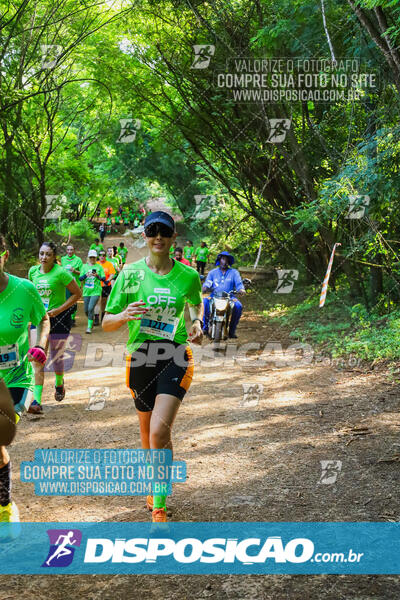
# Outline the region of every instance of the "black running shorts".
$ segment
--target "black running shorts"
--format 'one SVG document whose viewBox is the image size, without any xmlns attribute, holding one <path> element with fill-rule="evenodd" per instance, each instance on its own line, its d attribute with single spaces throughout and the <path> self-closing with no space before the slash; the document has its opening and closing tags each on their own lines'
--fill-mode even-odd
<svg viewBox="0 0 400 600">
<path fill-rule="evenodd" d="M 71 328 L 71 313 L 72 309 L 70 308 L 61 313 L 54 317 L 50 317 L 50 334 L 55 334 L 59 335 L 63 334 L 67 336 L 69 335 Z"/>
<path fill-rule="evenodd" d="M 150 340 L 145 342 L 133 353 L 127 357 L 126 380 L 127 386 L 131 391 L 137 410 L 145 412 L 154 410 L 156 395 L 161 394 L 170 394 L 182 400 L 189 388 L 193 377 L 194 365 L 193 355 L 190 346 L 167 340 Z"/>
<path fill-rule="evenodd" d="M 110 285 L 106 286 L 103 286 L 102 289 L 102 297 L 107 299 L 110 294 L 112 289 L 112 286 Z"/>
</svg>

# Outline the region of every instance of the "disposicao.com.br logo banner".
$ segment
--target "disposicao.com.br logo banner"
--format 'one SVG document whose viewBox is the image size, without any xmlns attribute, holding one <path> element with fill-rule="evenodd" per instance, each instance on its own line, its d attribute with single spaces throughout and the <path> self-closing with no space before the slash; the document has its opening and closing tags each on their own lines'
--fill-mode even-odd
<svg viewBox="0 0 400 600">
<path fill-rule="evenodd" d="M 0 574 L 141 574 L 150 573 L 171 574 L 400 574 L 400 523 L 253 523 L 249 522 L 227 523 L 122 523 L 25 523 L 8 525 L 9 540 L 14 534 L 15 540 L 6 542 L 4 535 L 0 545 Z"/>
</svg>

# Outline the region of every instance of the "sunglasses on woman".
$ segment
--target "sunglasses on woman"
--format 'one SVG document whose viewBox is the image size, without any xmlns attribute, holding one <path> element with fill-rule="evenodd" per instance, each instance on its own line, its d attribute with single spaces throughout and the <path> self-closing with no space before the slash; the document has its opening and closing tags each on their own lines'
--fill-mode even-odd
<svg viewBox="0 0 400 600">
<path fill-rule="evenodd" d="M 155 237 L 159 234 L 163 237 L 170 238 L 173 236 L 173 230 L 168 226 L 161 223 L 154 223 L 147 226 L 144 230 L 146 237 L 150 238 Z"/>
</svg>

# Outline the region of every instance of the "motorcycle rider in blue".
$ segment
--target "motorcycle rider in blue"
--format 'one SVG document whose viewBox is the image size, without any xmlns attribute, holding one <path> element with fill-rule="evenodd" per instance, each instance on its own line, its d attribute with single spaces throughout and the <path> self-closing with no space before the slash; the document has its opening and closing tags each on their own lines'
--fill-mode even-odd
<svg viewBox="0 0 400 600">
<path fill-rule="evenodd" d="M 238 270 L 231 267 L 234 262 L 234 257 L 226 251 L 219 253 L 216 260 L 216 268 L 209 272 L 203 286 L 203 292 L 211 291 L 211 298 L 218 292 L 234 292 L 238 294 L 246 294 L 245 289 L 240 275 Z M 228 338 L 237 338 L 235 332 L 242 313 L 242 305 L 237 298 L 231 297 L 234 301 L 229 327 Z M 204 308 L 203 325 L 203 332 L 207 335 L 210 313 L 210 301 L 207 297 L 203 299 Z"/>
</svg>

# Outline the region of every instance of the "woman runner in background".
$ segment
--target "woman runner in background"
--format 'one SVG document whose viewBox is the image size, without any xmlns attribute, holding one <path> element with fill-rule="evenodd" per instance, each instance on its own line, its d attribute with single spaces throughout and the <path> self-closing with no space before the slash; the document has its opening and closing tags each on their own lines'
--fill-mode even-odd
<svg viewBox="0 0 400 600">
<path fill-rule="evenodd" d="M 39 251 L 39 265 L 33 266 L 29 271 L 28 277 L 33 283 L 39 293 L 50 320 L 50 334 L 45 349 L 46 355 L 50 344 L 52 367 L 55 373 L 55 401 L 61 401 L 65 398 L 64 375 L 64 350 L 71 327 L 71 307 L 75 305 L 81 296 L 81 291 L 72 274 L 57 263 L 57 246 L 52 242 L 44 242 Z M 44 380 L 44 364 L 35 366 L 35 381 L 34 400 L 28 411 L 38 414 L 43 412 L 41 403 Z M 66 288 L 72 293 L 66 301 Z"/>
<path fill-rule="evenodd" d="M 205 241 L 202 241 L 199 247 L 196 248 L 193 255 L 196 262 L 197 270 L 201 275 L 204 275 L 204 271 L 207 264 L 207 260 L 210 252 Z"/>
<path fill-rule="evenodd" d="M 75 254 L 75 247 L 71 243 L 66 246 L 66 255 L 61 258 L 61 266 L 63 267 L 72 274 L 79 287 L 80 287 L 79 277 L 81 269 L 83 265 L 82 259 Z M 76 324 L 75 321 L 77 309 L 77 304 L 71 307 L 71 325 L 73 328 Z M 72 294 L 68 288 L 66 288 L 66 299 L 70 298 Z"/>
<path fill-rule="evenodd" d="M 142 449 L 172 449 L 171 429 L 182 400 L 190 385 L 193 374 L 193 357 L 191 348 L 187 343 L 188 338 L 184 317 L 184 308 L 188 301 L 192 323 L 189 334 L 189 341 L 201 344 L 203 309 L 200 278 L 195 270 L 169 257 L 169 251 L 176 236 L 174 220 L 166 212 L 158 211 L 146 217 L 144 233 L 149 252 L 147 257 L 126 266 L 119 275 L 108 299 L 103 325 L 104 331 L 115 331 L 127 324 L 129 332 L 126 381 L 134 399 L 139 421 Z M 155 495 L 147 497 L 147 506 L 152 512 L 153 523 L 167 521 L 166 508 L 166 495 Z"/>
<path fill-rule="evenodd" d="M 88 257 L 88 263 L 82 266 L 80 281 L 83 281 L 83 291 L 84 307 L 85 313 L 88 319 L 88 325 L 86 331 L 87 334 L 91 334 L 94 322 L 94 314 L 95 308 L 102 294 L 101 282 L 105 282 L 106 281 L 104 270 L 101 265 L 96 262 L 97 258 L 97 252 L 94 250 L 89 250 Z"/>
</svg>

